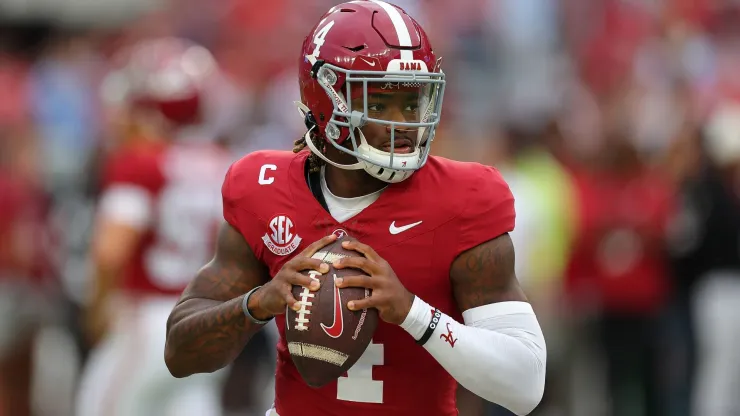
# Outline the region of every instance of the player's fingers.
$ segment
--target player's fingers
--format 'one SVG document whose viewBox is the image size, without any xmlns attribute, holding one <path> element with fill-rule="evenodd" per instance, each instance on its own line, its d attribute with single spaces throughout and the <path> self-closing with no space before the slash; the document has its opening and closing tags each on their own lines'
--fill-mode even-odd
<svg viewBox="0 0 740 416">
<path fill-rule="evenodd" d="M 349 268 L 354 268 L 362 270 L 369 274 L 377 273 L 378 269 L 376 264 L 368 259 L 363 257 L 344 257 L 333 262 L 333 266 L 338 269 Z"/>
<path fill-rule="evenodd" d="M 321 260 L 308 257 L 297 256 L 290 260 L 290 266 L 293 271 L 317 271 L 323 274 L 329 272 L 329 265 L 325 263 Z"/>
<path fill-rule="evenodd" d="M 299 310 L 300 309 L 300 305 L 294 297 L 291 291 L 290 290 L 286 290 L 283 294 L 287 308 L 289 308 L 295 311 Z"/>
<path fill-rule="evenodd" d="M 371 308 L 376 306 L 373 296 L 362 299 L 349 301 L 347 305 L 348 309 L 354 311 Z"/>
<path fill-rule="evenodd" d="M 366 275 L 352 275 L 348 276 L 345 276 L 335 279 L 335 283 L 339 288 L 352 287 L 360 287 L 373 289 L 376 280 Z"/>
<path fill-rule="evenodd" d="M 373 248 L 366 244 L 360 242 L 356 240 L 347 240 L 342 242 L 342 246 L 346 249 L 356 251 L 362 254 L 367 258 L 375 262 L 377 262 L 382 259 Z"/>
<path fill-rule="evenodd" d="M 296 272 L 287 275 L 286 281 L 292 285 L 297 285 L 302 287 L 306 287 L 313 291 L 318 290 L 320 286 L 320 283 L 318 279 L 314 277 L 312 277 L 319 273 L 313 272 L 309 272 L 309 276 Z"/>
<path fill-rule="evenodd" d="M 335 241 L 338 237 L 334 234 L 330 234 L 314 242 L 308 246 L 301 252 L 299 256 L 307 257 L 311 257 L 318 251 L 325 246 Z"/>
</svg>

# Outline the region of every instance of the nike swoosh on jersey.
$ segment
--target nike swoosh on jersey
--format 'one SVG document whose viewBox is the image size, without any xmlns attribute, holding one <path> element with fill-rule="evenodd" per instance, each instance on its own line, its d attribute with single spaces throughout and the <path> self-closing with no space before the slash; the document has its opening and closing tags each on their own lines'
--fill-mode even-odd
<svg viewBox="0 0 740 416">
<path fill-rule="evenodd" d="M 390 226 L 389 228 L 389 232 L 393 235 L 395 235 L 401 233 L 410 229 L 422 223 L 424 221 L 421 221 L 403 226 L 397 227 L 396 228 L 395 221 L 393 221 Z"/>
<path fill-rule="evenodd" d="M 327 335 L 333 338 L 337 338 L 342 335 L 343 329 L 343 316 L 341 307 L 342 305 L 341 300 L 341 296 L 339 288 L 334 283 L 334 318 L 333 322 L 331 326 L 327 326 L 321 323 L 321 327 Z M 334 278 L 335 280 L 337 277 L 335 273 Z"/>
</svg>

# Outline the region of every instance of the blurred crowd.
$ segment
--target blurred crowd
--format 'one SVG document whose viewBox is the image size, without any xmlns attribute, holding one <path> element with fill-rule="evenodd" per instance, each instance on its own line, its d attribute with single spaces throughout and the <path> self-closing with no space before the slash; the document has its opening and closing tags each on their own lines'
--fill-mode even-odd
<svg viewBox="0 0 740 416">
<path fill-rule="evenodd" d="M 425 26 L 448 77 L 441 126 L 432 150 L 436 155 L 494 165 L 504 174 L 516 197 L 517 227 L 512 236 L 516 247 L 518 276 L 536 310 L 548 343 L 548 378 L 545 397 L 536 414 L 579 416 L 728 416 L 740 414 L 740 208 L 740 2 L 724 0 L 399 0 L 395 1 Z M 89 320 L 94 289 L 95 265 L 91 249 L 107 160 L 140 136 L 125 120 L 124 102 L 112 77 L 122 51 L 149 39 L 177 36 L 207 47 L 220 67 L 219 78 L 205 89 L 202 121 L 171 134 L 181 141 L 193 137 L 219 144 L 231 162 L 256 149 L 290 149 L 306 129 L 292 102 L 299 99 L 296 67 L 302 38 L 336 0 L 106 1 L 90 12 L 84 2 L 31 0 L 0 5 L 0 416 L 75 415 L 81 376 L 97 343 L 107 335 Z M 263 331 L 223 377 L 219 401 L 224 414 L 260 415 L 270 406 L 275 331 Z M 461 390 L 461 415 L 507 415 Z"/>
</svg>

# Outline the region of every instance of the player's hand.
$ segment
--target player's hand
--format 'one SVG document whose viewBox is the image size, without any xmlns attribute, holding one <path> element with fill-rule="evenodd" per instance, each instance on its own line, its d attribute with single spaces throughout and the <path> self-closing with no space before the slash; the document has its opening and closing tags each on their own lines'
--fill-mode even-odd
<svg viewBox="0 0 740 416">
<path fill-rule="evenodd" d="M 345 268 L 354 268 L 363 270 L 368 276 L 360 275 L 345 276 L 336 280 L 337 287 L 362 287 L 371 289 L 372 293 L 370 297 L 361 300 L 351 301 L 347 305 L 350 310 L 361 310 L 367 308 L 377 308 L 380 318 L 389 323 L 400 325 L 405 319 L 409 312 L 415 296 L 404 287 L 389 264 L 382 258 L 368 245 L 352 240 L 341 243 L 345 249 L 354 250 L 364 255 L 364 257 L 345 257 L 334 262 L 333 266 L 338 269 Z"/>
<path fill-rule="evenodd" d="M 297 311 L 300 307 L 292 293 L 293 284 L 305 287 L 312 291 L 317 291 L 320 287 L 319 281 L 301 273 L 306 270 L 315 270 L 322 274 L 329 272 L 329 266 L 318 259 L 310 258 L 320 249 L 336 240 L 337 236 L 332 234 L 313 243 L 297 255 L 284 264 L 278 273 L 267 283 L 253 293 L 249 300 L 248 308 L 250 312 L 256 319 L 264 320 L 286 312 L 286 306 Z"/>
</svg>

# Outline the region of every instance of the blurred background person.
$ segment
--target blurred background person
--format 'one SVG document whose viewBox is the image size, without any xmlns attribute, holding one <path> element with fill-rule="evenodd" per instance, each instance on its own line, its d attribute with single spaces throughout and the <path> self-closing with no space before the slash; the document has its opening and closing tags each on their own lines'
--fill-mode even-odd
<svg viewBox="0 0 740 416">
<path fill-rule="evenodd" d="M 577 221 L 571 256 L 566 271 L 565 287 L 574 319 L 578 321 L 605 358 L 606 388 L 611 399 L 605 411 L 616 416 L 664 414 L 660 377 L 663 364 L 661 346 L 661 319 L 671 288 L 665 238 L 673 207 L 671 187 L 661 175 L 645 165 L 633 143 L 625 133 L 622 118 L 623 99 L 617 95 L 607 98 L 603 112 L 605 125 L 600 145 L 585 164 L 573 171 L 576 196 Z"/>
<path fill-rule="evenodd" d="M 215 414 L 220 410 L 220 373 L 178 380 L 171 377 L 163 362 L 164 336 L 163 327 L 170 310 L 189 281 L 195 262 L 205 262 L 221 217 L 220 184 L 231 161 L 229 153 L 206 131 L 196 127 L 204 123 L 205 95 L 218 72 L 214 58 L 205 47 L 178 38 L 141 39 L 122 52 L 122 65 L 107 76 L 102 85 L 105 102 L 119 106 L 111 119 L 117 134 L 102 165 L 101 193 L 92 239 L 92 291 L 84 312 L 85 332 L 94 348 L 82 376 L 76 414 L 89 416 L 111 413 L 122 415 Z"/>
<path fill-rule="evenodd" d="M 6 112 L 0 113 L 0 414 L 29 416 L 33 414 L 31 406 L 32 381 L 34 365 L 34 347 L 41 325 L 48 323 L 53 307 L 54 281 L 51 274 L 50 239 L 46 220 L 49 204 L 40 184 L 35 149 L 36 143 L 25 110 L 15 114 Z"/>
<path fill-rule="evenodd" d="M 694 415 L 730 415 L 740 411 L 740 402 L 736 387 L 740 381 L 740 355 L 737 347 L 740 340 L 740 326 L 738 302 L 740 295 L 740 103 L 721 102 L 710 114 L 702 136 L 704 140 L 695 143 L 698 168 L 683 182 L 681 219 L 676 222 L 674 249 L 681 276 L 689 282 L 697 346 L 697 366 L 694 396 Z"/>
</svg>

